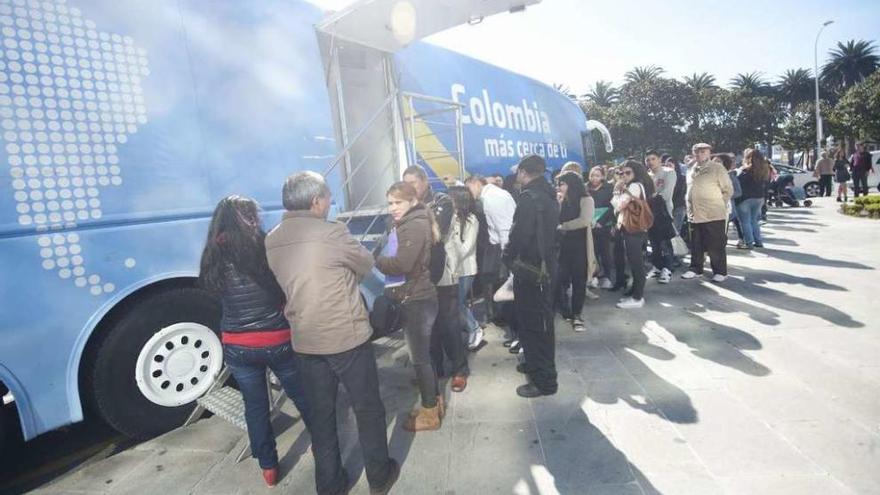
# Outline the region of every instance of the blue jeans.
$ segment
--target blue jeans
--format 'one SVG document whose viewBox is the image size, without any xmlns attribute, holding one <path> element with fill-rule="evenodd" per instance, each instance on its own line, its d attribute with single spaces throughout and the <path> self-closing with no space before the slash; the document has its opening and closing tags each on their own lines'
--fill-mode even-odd
<svg viewBox="0 0 880 495">
<path fill-rule="evenodd" d="M 762 239 L 760 225 L 761 214 L 764 198 L 750 198 L 742 201 L 737 205 L 737 212 L 743 233 L 743 239 L 747 245 L 751 246 L 757 243 L 762 243 Z"/>
<path fill-rule="evenodd" d="M 467 303 L 469 294 L 472 288 L 474 282 L 475 276 L 464 276 L 459 278 L 458 291 L 458 305 L 461 318 L 465 325 L 466 329 L 469 333 L 475 332 L 480 326 Z"/>
<path fill-rule="evenodd" d="M 238 385 L 243 397 L 245 406 L 245 416 L 252 453 L 258 460 L 261 468 L 268 469 L 277 466 L 278 460 L 274 435 L 270 421 L 270 407 L 266 371 L 267 367 L 273 371 L 288 396 L 292 400 L 299 411 L 307 427 L 310 425 L 310 410 L 305 398 L 291 343 L 265 347 L 249 347 L 234 345 L 224 345 L 224 359 Z"/>
</svg>

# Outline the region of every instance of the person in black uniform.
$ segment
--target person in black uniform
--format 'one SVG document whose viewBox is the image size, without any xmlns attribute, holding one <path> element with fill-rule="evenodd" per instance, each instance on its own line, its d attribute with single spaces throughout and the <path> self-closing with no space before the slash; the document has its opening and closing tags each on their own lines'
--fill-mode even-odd
<svg viewBox="0 0 880 495">
<path fill-rule="evenodd" d="M 546 164 L 542 157 L 531 155 L 522 159 L 516 169 L 517 180 L 521 187 L 508 244 L 502 258 L 513 274 L 515 317 L 525 360 L 516 369 L 528 376 L 530 383 L 517 387 L 518 396 L 529 398 L 555 394 L 558 388 L 555 361 L 555 342 L 553 301 L 557 264 L 557 241 L 556 228 L 558 224 L 559 210 L 555 189 L 545 179 Z"/>
</svg>

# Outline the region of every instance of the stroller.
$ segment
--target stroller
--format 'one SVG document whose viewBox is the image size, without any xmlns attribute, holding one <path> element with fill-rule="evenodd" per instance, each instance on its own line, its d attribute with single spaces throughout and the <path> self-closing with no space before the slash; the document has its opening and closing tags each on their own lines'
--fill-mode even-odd
<svg viewBox="0 0 880 495">
<path fill-rule="evenodd" d="M 800 187 L 794 185 L 794 176 L 791 174 L 781 174 L 773 181 L 769 183 L 767 191 L 767 204 L 779 207 L 786 205 L 790 207 L 811 207 L 812 201 L 807 198 L 804 188 Z"/>
</svg>

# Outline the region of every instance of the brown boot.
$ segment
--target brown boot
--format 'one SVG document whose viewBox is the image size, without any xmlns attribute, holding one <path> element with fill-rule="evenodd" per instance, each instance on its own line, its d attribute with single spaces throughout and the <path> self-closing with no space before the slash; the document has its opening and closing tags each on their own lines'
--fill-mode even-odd
<svg viewBox="0 0 880 495">
<path fill-rule="evenodd" d="M 444 397 L 442 394 L 437 396 L 437 405 L 439 409 L 439 416 L 441 420 L 445 418 L 446 408 L 445 399 L 444 401 Z"/>
<path fill-rule="evenodd" d="M 403 427 L 406 430 L 412 432 L 436 430 L 440 428 L 441 424 L 440 413 L 439 415 L 440 408 L 439 404 L 431 408 L 421 407 L 418 411 L 417 416 L 409 416 Z"/>
</svg>

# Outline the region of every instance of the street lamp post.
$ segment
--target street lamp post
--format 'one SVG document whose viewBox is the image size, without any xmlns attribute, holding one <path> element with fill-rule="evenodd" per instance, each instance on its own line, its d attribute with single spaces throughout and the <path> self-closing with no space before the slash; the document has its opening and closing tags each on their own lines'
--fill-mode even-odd
<svg viewBox="0 0 880 495">
<path fill-rule="evenodd" d="M 818 55 L 818 44 L 819 38 L 824 28 L 833 23 L 833 20 L 828 20 L 823 23 L 817 34 L 814 46 L 814 70 L 815 92 L 816 133 L 816 151 L 815 160 L 818 160 L 821 152 L 821 145 L 823 138 L 823 132 L 820 105 L 819 88 Z"/>
</svg>

